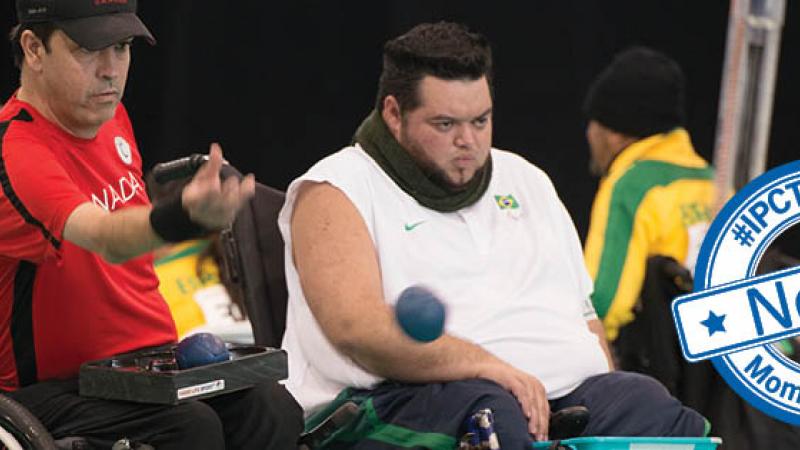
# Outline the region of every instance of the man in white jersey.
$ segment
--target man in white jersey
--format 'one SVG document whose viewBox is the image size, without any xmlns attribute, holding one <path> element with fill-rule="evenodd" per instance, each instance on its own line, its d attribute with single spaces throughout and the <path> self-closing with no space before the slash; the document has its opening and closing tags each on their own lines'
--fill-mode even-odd
<svg viewBox="0 0 800 450">
<path fill-rule="evenodd" d="M 289 355 L 289 389 L 309 416 L 338 397 L 359 400 L 362 416 L 334 439 L 329 448 L 381 449 L 406 448 L 453 449 L 464 430 L 464 420 L 480 409 L 492 409 L 503 450 L 530 448 L 530 441 L 547 439 L 550 411 L 580 404 L 588 407 L 592 416 L 584 433 L 599 435 L 699 436 L 704 433 L 705 419 L 673 399 L 659 383 L 640 375 L 609 371 L 609 359 L 600 324 L 588 298 L 592 290 L 574 225 L 545 173 L 515 154 L 492 148 L 491 52 L 486 39 L 454 23 L 422 24 L 386 44 L 376 109 L 358 129 L 352 145 L 324 159 L 291 184 L 279 222 L 287 246 L 288 316 L 284 345 Z M 392 306 L 401 290 L 419 283 L 437 292 L 449 311 L 444 336 L 423 345 L 404 335 L 394 320 Z"/>
</svg>

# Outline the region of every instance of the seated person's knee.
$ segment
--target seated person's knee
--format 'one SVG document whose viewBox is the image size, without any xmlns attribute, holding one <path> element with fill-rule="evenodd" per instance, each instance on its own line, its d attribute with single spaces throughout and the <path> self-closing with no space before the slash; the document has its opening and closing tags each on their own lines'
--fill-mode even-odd
<svg viewBox="0 0 800 450">
<path fill-rule="evenodd" d="M 224 434 L 222 422 L 216 412 L 208 405 L 199 401 L 194 401 L 176 406 L 173 416 L 171 420 L 175 427 L 174 432 L 181 441 L 190 442 L 195 442 L 208 449 L 217 448 L 223 449 L 225 446 Z"/>
</svg>

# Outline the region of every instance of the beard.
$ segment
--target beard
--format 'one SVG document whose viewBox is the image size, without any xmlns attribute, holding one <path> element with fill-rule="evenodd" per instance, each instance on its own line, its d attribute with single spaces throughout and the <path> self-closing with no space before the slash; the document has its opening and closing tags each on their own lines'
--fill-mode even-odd
<svg viewBox="0 0 800 450">
<path fill-rule="evenodd" d="M 465 191 L 473 184 L 482 179 L 488 163 L 488 157 L 479 168 L 478 167 L 470 178 L 462 182 L 454 182 L 447 176 L 447 172 L 428 157 L 420 144 L 406 136 L 402 136 L 401 145 L 408 153 L 430 181 L 444 190 L 449 193 L 459 193 Z"/>
<path fill-rule="evenodd" d="M 590 158 L 588 166 L 589 173 L 593 176 L 598 178 L 602 178 L 605 174 L 605 170 L 601 166 L 594 158 Z"/>
</svg>

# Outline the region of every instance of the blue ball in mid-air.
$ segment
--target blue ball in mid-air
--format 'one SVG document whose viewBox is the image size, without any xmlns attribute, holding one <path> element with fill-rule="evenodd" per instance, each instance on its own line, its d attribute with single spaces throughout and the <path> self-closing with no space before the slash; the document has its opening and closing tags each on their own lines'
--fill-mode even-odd
<svg viewBox="0 0 800 450">
<path fill-rule="evenodd" d="M 220 338 L 213 334 L 204 332 L 191 335 L 185 338 L 178 343 L 175 350 L 175 356 L 180 369 L 186 369 L 229 360 L 230 354 L 224 342 Z"/>
<path fill-rule="evenodd" d="M 395 305 L 395 315 L 400 326 L 407 335 L 415 340 L 422 342 L 430 342 L 441 336 L 444 330 L 446 314 L 445 306 L 431 290 L 418 285 L 407 287 L 401 292 Z"/>
</svg>

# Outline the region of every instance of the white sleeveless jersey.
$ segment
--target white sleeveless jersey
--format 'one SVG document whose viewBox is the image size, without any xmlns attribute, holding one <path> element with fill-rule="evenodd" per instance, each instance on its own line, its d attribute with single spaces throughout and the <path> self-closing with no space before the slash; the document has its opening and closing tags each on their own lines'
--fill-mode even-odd
<svg viewBox="0 0 800 450">
<path fill-rule="evenodd" d="M 546 174 L 514 153 L 492 149 L 493 172 L 488 190 L 478 202 L 457 212 L 443 213 L 424 207 L 399 188 L 368 154 L 357 147 L 348 147 L 324 159 L 290 185 L 278 222 L 286 244 L 286 270 L 289 298 L 287 324 L 283 345 L 289 356 L 288 388 L 308 414 L 332 399 L 346 386 L 369 388 L 381 381 L 338 352 L 325 338 L 306 303 L 293 262 L 290 222 L 298 188 L 303 181 L 327 182 L 341 190 L 356 206 L 377 249 L 385 301 L 392 305 L 401 291 L 414 284 L 423 284 L 438 294 L 447 307 L 446 332 L 477 344 L 516 367 L 539 378 L 551 399 L 566 395 L 588 377 L 608 371 L 606 358 L 596 336 L 588 330 L 586 321 L 596 317 L 589 298 L 593 286 L 585 268 L 576 229 Z"/>
</svg>

